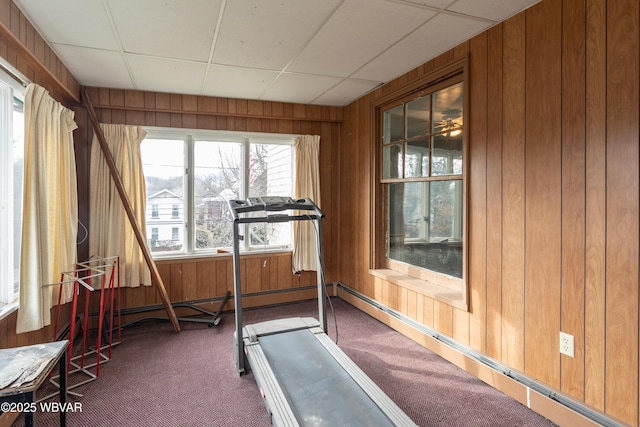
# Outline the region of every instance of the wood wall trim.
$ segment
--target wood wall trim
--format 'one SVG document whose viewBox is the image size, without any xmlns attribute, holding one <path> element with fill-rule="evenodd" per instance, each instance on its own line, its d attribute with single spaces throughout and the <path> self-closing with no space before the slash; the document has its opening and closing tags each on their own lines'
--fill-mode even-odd
<svg viewBox="0 0 640 427">
<path fill-rule="evenodd" d="M 128 114 L 143 117 L 148 114 L 185 115 L 196 117 L 240 119 L 248 121 L 256 120 L 269 121 L 303 121 L 313 123 L 335 123 L 339 124 L 343 122 L 343 107 L 297 104 L 281 102 L 227 98 L 199 95 L 174 94 L 125 89 L 114 89 L 91 87 L 84 88 L 91 98 L 96 109 L 111 110 L 115 114 Z"/>
<path fill-rule="evenodd" d="M 105 109 L 125 111 L 164 113 L 177 114 L 188 114 L 204 116 L 230 117 L 237 118 L 258 119 L 281 120 L 291 120 L 296 118 L 288 116 L 260 115 L 227 112 L 199 111 L 186 111 L 183 109 L 166 109 L 143 107 L 117 106 L 112 105 L 96 104 L 93 108 L 100 109 Z M 325 118 L 305 117 L 303 118 L 297 118 L 300 120 L 316 122 L 342 123 L 342 119 L 332 118 Z"/>
</svg>

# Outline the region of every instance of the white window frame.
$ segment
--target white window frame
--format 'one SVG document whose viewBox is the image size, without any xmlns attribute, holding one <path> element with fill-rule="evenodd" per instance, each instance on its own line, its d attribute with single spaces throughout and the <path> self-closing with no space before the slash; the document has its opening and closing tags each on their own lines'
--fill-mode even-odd
<svg viewBox="0 0 640 427">
<path fill-rule="evenodd" d="M 220 255 L 220 249 L 231 251 L 231 248 L 217 248 L 195 249 L 195 220 L 194 216 L 195 190 L 195 163 L 194 159 L 195 143 L 199 141 L 210 141 L 240 143 L 242 147 L 241 162 L 241 167 L 244 172 L 239 198 L 246 199 L 249 194 L 249 161 L 251 144 L 278 144 L 294 146 L 295 140 L 300 135 L 290 134 L 275 134 L 267 133 L 173 128 L 142 126 L 147 133 L 145 139 L 183 140 L 184 144 L 184 191 L 183 204 L 184 226 L 184 238 L 183 247 L 180 251 L 164 252 L 152 252 L 153 258 L 158 259 L 179 257 L 184 258 Z M 293 242 L 287 245 L 250 246 L 249 237 L 249 224 L 241 224 L 240 233 L 246 237 L 240 243 L 241 252 L 259 251 L 264 252 L 289 251 L 293 250 Z M 295 150 L 292 150 L 291 175 L 295 180 Z M 294 188 L 292 184 L 292 193 Z"/>
<path fill-rule="evenodd" d="M 21 255 L 14 250 L 15 239 L 21 239 L 21 230 L 14 230 L 14 213 L 13 191 L 14 187 L 13 154 L 13 99 L 17 98 L 24 102 L 25 87 L 16 81 L 11 75 L 0 69 L 0 211 L 0 254 L 0 316 L 7 307 L 16 305 L 19 297 L 19 292 L 15 292 L 15 285 L 19 278 L 19 272 L 14 271 L 14 259 Z"/>
</svg>

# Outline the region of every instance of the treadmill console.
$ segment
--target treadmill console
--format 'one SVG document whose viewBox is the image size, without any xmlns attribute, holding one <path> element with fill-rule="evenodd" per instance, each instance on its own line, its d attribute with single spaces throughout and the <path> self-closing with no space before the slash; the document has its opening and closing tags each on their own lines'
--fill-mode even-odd
<svg viewBox="0 0 640 427">
<path fill-rule="evenodd" d="M 246 200 L 229 200 L 228 203 L 231 210 L 234 214 L 249 212 L 264 211 L 269 212 L 291 210 L 314 211 L 320 211 L 310 198 L 301 198 L 295 199 L 290 197 L 272 196 L 261 196 L 259 197 L 251 197 Z"/>
<path fill-rule="evenodd" d="M 260 197 L 251 197 L 246 201 L 250 204 L 255 206 L 274 207 L 282 205 L 287 205 L 293 203 L 293 199 L 290 197 L 268 196 L 264 196 Z"/>
</svg>

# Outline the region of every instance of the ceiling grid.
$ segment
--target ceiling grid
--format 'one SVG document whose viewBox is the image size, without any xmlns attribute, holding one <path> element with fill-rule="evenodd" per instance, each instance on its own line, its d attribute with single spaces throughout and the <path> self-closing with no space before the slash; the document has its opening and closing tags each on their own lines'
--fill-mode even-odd
<svg viewBox="0 0 640 427">
<path fill-rule="evenodd" d="M 344 106 L 379 86 L 407 72 L 534 4 L 540 0 L 339 0 L 283 0 L 275 1 L 252 0 L 84 0 L 13 0 L 81 84 L 87 86 L 335 106 Z"/>
</svg>

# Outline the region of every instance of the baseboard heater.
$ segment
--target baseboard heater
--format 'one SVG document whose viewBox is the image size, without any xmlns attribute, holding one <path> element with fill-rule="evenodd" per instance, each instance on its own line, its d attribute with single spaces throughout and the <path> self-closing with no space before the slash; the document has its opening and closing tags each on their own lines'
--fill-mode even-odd
<svg viewBox="0 0 640 427">
<path fill-rule="evenodd" d="M 315 291 L 318 285 L 314 284 L 291 288 L 272 290 L 243 294 L 244 298 L 251 298 L 304 291 Z M 227 302 L 225 296 L 220 297 L 214 297 L 175 302 L 171 304 L 173 308 L 189 308 L 193 309 L 198 304 Z M 163 310 L 164 306 L 161 304 L 156 304 L 137 307 L 125 308 L 118 310 L 114 310 L 114 316 L 120 315 L 123 316 Z M 148 317 L 140 320 L 166 320 L 166 317 Z M 99 312 L 91 312 L 88 317 L 98 317 Z M 136 322 L 131 322 L 121 326 L 126 327 Z M 334 285 L 328 282 L 327 288 Z M 277 306 L 283 303 L 278 303 Z M 266 306 L 259 307 L 268 307 Z"/>
<path fill-rule="evenodd" d="M 601 425 L 608 427 L 626 427 L 622 424 L 619 424 L 590 409 L 579 404 L 572 400 L 517 372 L 512 371 L 507 367 L 467 347 L 448 337 L 441 334 L 435 330 L 417 322 L 414 320 L 360 293 L 355 291 L 342 283 L 338 282 L 336 286 L 341 290 L 359 299 L 386 314 L 414 328 L 422 333 L 439 341 L 469 358 L 496 371 L 533 390 L 551 399 L 585 417 Z"/>
</svg>

